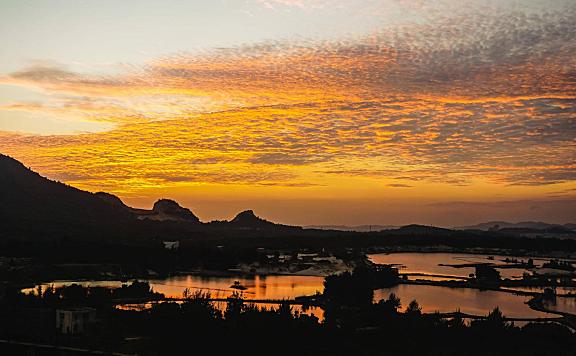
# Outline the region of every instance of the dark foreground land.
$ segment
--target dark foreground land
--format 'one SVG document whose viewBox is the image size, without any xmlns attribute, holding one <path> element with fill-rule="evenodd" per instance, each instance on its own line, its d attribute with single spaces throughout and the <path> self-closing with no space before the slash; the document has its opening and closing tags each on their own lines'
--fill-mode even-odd
<svg viewBox="0 0 576 356">
<path fill-rule="evenodd" d="M 314 316 L 294 312 L 287 303 L 271 309 L 260 309 L 238 295 L 231 296 L 221 308 L 211 301 L 208 293 L 188 293 L 182 302 L 160 302 L 142 310 L 121 310 L 113 307 L 113 299 L 121 297 L 161 298 L 151 291 L 147 283 L 137 283 L 118 289 L 95 287 L 86 288 L 76 285 L 56 289 L 50 288 L 25 295 L 16 290 L 8 291 L 0 303 L 0 355 L 88 355 L 98 351 L 103 354 L 148 355 L 195 355 L 201 353 L 220 355 L 232 353 L 243 355 L 510 355 L 576 355 L 576 338 L 569 329 L 559 323 L 529 323 L 521 327 L 514 326 L 496 309 L 484 318 L 467 321 L 460 315 L 423 314 L 416 301 L 401 301 L 393 295 L 377 303 L 373 303 L 373 289 L 393 285 L 398 282 L 397 270 L 385 267 L 374 270 L 358 269 L 354 272 L 326 278 L 324 294 L 310 299 L 311 304 L 321 305 L 325 310 L 323 323 Z M 54 323 L 62 311 L 86 312 L 85 320 L 73 330 L 57 331 Z"/>
</svg>

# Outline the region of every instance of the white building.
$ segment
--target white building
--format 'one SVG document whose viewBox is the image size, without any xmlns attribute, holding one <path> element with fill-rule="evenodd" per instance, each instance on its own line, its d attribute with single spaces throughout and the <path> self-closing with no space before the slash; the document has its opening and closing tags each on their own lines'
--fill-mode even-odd
<svg viewBox="0 0 576 356">
<path fill-rule="evenodd" d="M 88 324 L 94 322 L 96 319 L 96 310 L 88 307 L 79 307 L 81 308 L 76 308 L 56 309 L 56 327 L 59 332 L 65 334 L 80 334 L 84 333 Z"/>
<path fill-rule="evenodd" d="M 173 250 L 177 250 L 179 247 L 179 241 L 163 241 L 164 246 L 166 249 Z"/>
</svg>

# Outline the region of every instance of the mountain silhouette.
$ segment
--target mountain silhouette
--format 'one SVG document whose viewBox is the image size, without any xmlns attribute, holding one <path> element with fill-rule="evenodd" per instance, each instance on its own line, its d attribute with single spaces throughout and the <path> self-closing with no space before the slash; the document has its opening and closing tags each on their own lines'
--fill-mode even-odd
<svg viewBox="0 0 576 356">
<path fill-rule="evenodd" d="M 112 194 L 103 192 L 99 192 L 94 194 L 111 206 L 130 214 L 140 220 L 169 221 L 176 221 L 196 223 L 200 223 L 199 218 L 188 209 L 180 206 L 177 202 L 169 199 L 161 199 L 155 202 L 152 210 L 134 208 L 126 205 L 120 198 Z"/>
<path fill-rule="evenodd" d="M 277 226 L 279 225 L 269 221 L 268 221 L 259 217 L 254 214 L 253 210 L 245 210 L 236 215 L 228 224 L 232 225 L 236 227 L 251 228 L 267 228 Z"/>
<path fill-rule="evenodd" d="M 95 195 L 95 196 L 102 200 L 109 205 L 117 209 L 126 211 L 127 212 L 134 212 L 134 210 L 138 210 L 132 208 L 128 206 L 118 197 L 112 194 L 104 192 L 98 192 L 93 194 Z"/>
<path fill-rule="evenodd" d="M 90 193 L 44 177 L 28 168 L 13 158 L 0 154 L 0 238 L 29 239 L 39 239 L 43 238 L 84 240 L 89 239 L 112 240 L 148 239 L 155 240 L 166 238 L 193 239 L 247 238 L 289 236 L 346 236 L 352 239 L 363 234 L 377 235 L 388 239 L 396 237 L 449 238 L 460 238 L 465 235 L 465 231 L 439 228 L 433 226 L 409 225 L 394 229 L 366 232 L 308 229 L 274 223 L 257 216 L 252 210 L 244 210 L 229 221 L 215 221 L 203 224 L 193 212 L 170 199 L 159 199 L 151 209 L 139 209 L 128 206 L 117 196 L 104 192 Z M 516 224 L 496 221 L 469 227 L 469 236 L 522 236 L 533 232 L 526 230 L 541 227 L 543 231 L 556 234 L 574 231 L 571 224 L 559 225 L 529 222 Z"/>
<path fill-rule="evenodd" d="M 243 211 L 230 221 L 223 221 L 203 224 L 193 212 L 170 199 L 161 199 L 156 202 L 151 210 L 134 208 L 127 205 L 117 196 L 104 192 L 91 193 L 44 177 L 26 167 L 18 161 L 8 156 L 0 154 L 0 237 L 10 236 L 14 237 L 23 236 L 36 238 L 46 236 L 61 238 L 72 237 L 76 239 L 93 238 L 111 239 L 119 237 L 138 236 L 158 237 L 168 234 L 192 237 L 196 234 L 227 230 L 257 230 L 268 231 L 273 229 L 280 230 L 299 228 L 273 223 L 256 216 L 252 210 Z"/>
<path fill-rule="evenodd" d="M 75 225 L 98 223 L 105 221 L 118 221 L 129 217 L 123 210 L 105 202 L 94 194 L 57 182 L 50 180 L 27 168 L 23 164 L 12 158 L 4 155 L 0 155 L 0 194 L 1 198 L 0 211 L 0 219 L 7 223 L 17 223 L 22 226 L 44 222 L 69 223 Z"/>
<path fill-rule="evenodd" d="M 386 230 L 391 230 L 398 229 L 400 226 L 392 225 L 334 225 L 309 225 L 304 227 L 308 229 L 329 230 L 343 231 L 360 232 L 376 232 Z"/>
<path fill-rule="evenodd" d="M 182 207 L 176 202 L 172 200 L 166 199 L 159 199 L 154 205 L 151 214 L 145 214 L 139 215 L 139 218 L 144 218 L 152 220 L 159 220 L 163 221 L 167 220 L 178 221 L 183 221 L 196 223 L 200 222 L 199 218 L 192 213 L 189 209 Z"/>
<path fill-rule="evenodd" d="M 526 221 L 515 223 L 504 221 L 492 221 L 469 226 L 455 227 L 459 230 L 471 230 L 494 231 L 500 231 L 510 229 L 525 229 L 547 231 L 565 231 L 567 232 L 576 231 L 576 224 L 568 223 L 563 225 L 559 224 L 553 224 L 535 221 Z"/>
<path fill-rule="evenodd" d="M 416 224 L 406 225 L 401 227 L 395 231 L 399 234 L 408 235 L 432 235 L 436 234 L 440 235 L 447 234 L 452 234 L 453 232 L 452 230 L 433 226 L 422 225 Z"/>
</svg>

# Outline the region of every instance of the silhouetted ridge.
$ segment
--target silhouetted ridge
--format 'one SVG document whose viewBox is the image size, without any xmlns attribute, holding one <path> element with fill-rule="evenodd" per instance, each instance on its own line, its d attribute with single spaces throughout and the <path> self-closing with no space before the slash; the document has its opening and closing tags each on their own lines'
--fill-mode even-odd
<svg viewBox="0 0 576 356">
<path fill-rule="evenodd" d="M 494 231 L 505 232 L 516 231 L 520 232 L 522 230 L 527 232 L 530 231 L 540 231 L 554 233 L 570 233 L 576 230 L 576 224 L 572 224 L 568 223 L 563 225 L 559 224 L 553 224 L 536 221 L 526 221 L 514 223 L 503 221 L 492 221 L 469 226 L 455 227 L 459 230 L 471 230 Z"/>
<path fill-rule="evenodd" d="M 265 220 L 258 217 L 254 214 L 253 210 L 247 210 L 241 212 L 235 216 L 235 218 L 230 222 L 237 223 L 249 223 L 260 222 L 265 221 Z"/>
<path fill-rule="evenodd" d="M 192 213 L 189 209 L 182 207 L 175 201 L 168 199 L 161 199 L 155 202 L 152 210 L 140 209 L 130 207 L 123 203 L 120 198 L 112 194 L 103 192 L 93 194 L 114 208 L 130 214 L 141 220 L 146 219 L 160 221 L 182 221 L 196 223 L 200 222 L 199 218 Z"/>
<path fill-rule="evenodd" d="M 113 207 L 97 195 L 72 187 L 62 183 L 50 180 L 27 168 L 23 164 L 12 158 L 4 155 L 0 155 L 0 220 L 5 232 L 13 230 L 22 233 L 29 231 L 39 231 L 43 232 L 82 229 L 91 229 L 105 225 L 110 226 L 130 218 L 129 214 Z"/>
<path fill-rule="evenodd" d="M 119 209 L 123 209 L 127 210 L 132 209 L 124 203 L 120 198 L 115 195 L 109 193 L 103 192 L 95 192 L 94 195 L 108 204 L 113 207 Z"/>
<path fill-rule="evenodd" d="M 310 229 L 329 230 L 338 231 L 359 232 L 376 232 L 386 230 L 392 230 L 400 228 L 394 225 L 308 225 L 303 227 L 306 229 Z"/>
<path fill-rule="evenodd" d="M 192 213 L 189 209 L 182 207 L 176 202 L 172 200 L 168 199 L 159 199 L 154 205 L 151 213 L 144 214 L 139 217 L 154 220 L 163 220 L 184 221 L 198 223 L 200 222 L 199 218 Z"/>
<path fill-rule="evenodd" d="M 402 233 L 415 234 L 423 234 L 442 233 L 451 232 L 451 230 L 443 228 L 432 226 L 421 225 L 415 224 L 411 224 L 409 225 L 403 226 L 396 230 L 392 230 Z"/>
<path fill-rule="evenodd" d="M 329 244 L 342 247 L 347 246 L 390 245 L 394 244 L 476 246 L 513 248 L 530 245 L 532 249 L 549 248 L 550 243 L 572 251 L 573 240 L 559 240 L 569 236 L 567 231 L 576 226 L 572 224 L 550 226 L 536 234 L 528 227 L 522 229 L 502 227 L 492 231 L 461 231 L 421 225 L 409 225 L 396 229 L 390 229 L 377 232 L 370 227 L 366 233 L 346 231 L 304 229 L 300 227 L 277 224 L 256 216 L 252 210 L 243 211 L 230 221 L 214 221 L 204 224 L 191 211 L 168 199 L 162 199 L 156 202 L 151 210 L 132 208 L 123 203 L 121 199 L 111 194 L 102 192 L 93 194 L 46 178 L 32 171 L 16 160 L 0 153 L 0 238 L 2 243 L 13 241 L 42 239 L 53 240 L 59 244 L 72 239 L 76 241 L 92 240 L 111 241 L 156 243 L 166 239 L 185 241 L 192 244 L 198 241 L 216 241 L 220 243 L 236 243 L 240 246 L 261 246 L 268 244 L 278 247 L 297 242 L 302 245 L 321 246 Z M 544 242 L 539 237 L 556 237 L 560 237 Z M 525 235 L 529 237 L 519 242 Z M 281 239 L 290 237 L 290 241 Z"/>
<path fill-rule="evenodd" d="M 195 236 L 200 231 L 207 233 L 225 230 L 236 231 L 245 229 L 250 230 L 291 230 L 295 228 L 267 221 L 256 216 L 251 210 L 240 213 L 231 222 L 217 222 L 209 224 L 202 224 L 196 215 L 173 200 L 161 199 L 156 202 L 151 210 L 133 208 L 124 204 L 118 196 L 104 192 L 92 193 L 80 190 L 62 183 L 49 180 L 32 171 L 16 160 L 1 154 L 0 162 L 0 238 L 22 236 L 37 238 L 45 237 L 58 238 L 72 238 L 80 240 L 93 238 L 112 239 L 131 237 L 151 237 L 158 238 L 167 234 L 174 236 Z"/>
<path fill-rule="evenodd" d="M 251 228 L 266 228 L 278 226 L 278 227 L 283 226 L 266 220 L 259 217 L 254 214 L 253 210 L 248 210 L 240 212 L 228 223 L 236 227 Z"/>
</svg>

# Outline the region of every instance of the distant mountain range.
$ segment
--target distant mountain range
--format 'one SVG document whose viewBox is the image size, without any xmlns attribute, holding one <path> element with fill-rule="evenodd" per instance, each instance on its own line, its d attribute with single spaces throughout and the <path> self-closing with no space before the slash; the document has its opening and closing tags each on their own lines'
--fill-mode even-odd
<svg viewBox="0 0 576 356">
<path fill-rule="evenodd" d="M 80 190 L 62 183 L 49 180 L 30 170 L 19 162 L 7 156 L 0 155 L 0 220 L 3 226 L 18 225 L 23 229 L 29 227 L 38 228 L 47 224 L 67 226 L 71 228 L 81 227 L 86 228 L 108 224 L 121 223 L 130 219 L 130 215 L 125 211 L 109 204 L 92 193 Z"/>
<path fill-rule="evenodd" d="M 155 232 L 149 230 L 167 231 L 195 231 L 210 229 L 273 230 L 300 229 L 302 228 L 276 224 L 256 216 L 252 210 L 243 211 L 231 220 L 202 223 L 193 212 L 170 199 L 161 199 L 156 202 L 151 210 L 133 208 L 128 206 L 117 196 L 104 192 L 92 193 L 81 190 L 62 183 L 50 180 L 29 169 L 13 158 L 0 154 L 0 237 L 4 234 L 10 236 L 32 235 L 36 236 L 49 235 L 86 235 L 111 236 L 125 234 L 136 234 L 143 231 L 149 235 Z"/>
<path fill-rule="evenodd" d="M 455 227 L 451 229 L 456 230 L 469 230 L 511 232 L 530 231 L 552 232 L 561 233 L 576 232 L 576 224 L 572 223 L 563 224 L 553 224 L 541 222 L 534 222 L 530 221 L 514 223 L 503 221 L 490 221 L 492 222 L 481 223 L 476 225 Z M 344 231 L 361 232 L 373 232 L 403 229 L 409 226 L 423 226 L 421 225 L 395 226 L 396 225 L 359 225 L 355 226 L 339 225 L 309 225 L 304 228 L 313 229 Z"/>
<path fill-rule="evenodd" d="M 344 231 L 363 232 L 374 232 L 378 231 L 398 229 L 401 226 L 387 225 L 357 225 L 353 226 L 341 225 L 309 225 L 304 227 L 309 229 L 330 230 Z"/>
<path fill-rule="evenodd" d="M 161 199 L 156 202 L 151 210 L 133 208 L 126 205 L 117 196 L 103 192 L 97 192 L 94 195 L 111 206 L 135 217 L 140 220 L 149 219 L 147 220 L 162 221 L 177 221 L 193 223 L 200 223 L 200 219 L 188 209 L 180 206 L 177 202 L 167 199 Z"/>
<path fill-rule="evenodd" d="M 561 232 L 564 231 L 576 231 L 576 224 L 572 223 L 562 224 L 553 224 L 542 222 L 527 221 L 523 222 L 514 223 L 503 221 L 493 221 L 469 226 L 456 227 L 457 230 L 471 230 L 492 231 L 496 231 L 516 229 L 528 230 L 553 231 Z"/>
<path fill-rule="evenodd" d="M 401 227 L 388 225 L 364 225 L 358 226 L 328 225 L 299 227 L 277 224 L 258 217 L 252 210 L 243 211 L 228 221 L 203 222 L 190 210 L 169 199 L 159 199 L 150 210 L 129 207 L 116 196 L 105 192 L 91 193 L 48 179 L 29 169 L 13 158 L 0 154 L 0 238 L 38 238 L 47 237 L 60 239 L 65 238 L 107 239 L 176 238 L 188 238 L 202 236 L 287 236 L 333 236 L 336 230 L 347 236 L 369 233 L 375 233 L 391 236 L 463 236 L 459 230 L 513 236 L 533 236 L 537 234 L 548 236 L 576 234 L 576 224 L 557 225 L 538 222 L 513 223 L 498 221 L 449 229 L 420 225 L 409 225 Z"/>
</svg>

